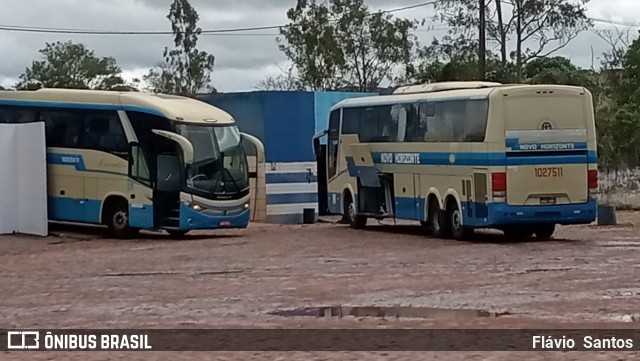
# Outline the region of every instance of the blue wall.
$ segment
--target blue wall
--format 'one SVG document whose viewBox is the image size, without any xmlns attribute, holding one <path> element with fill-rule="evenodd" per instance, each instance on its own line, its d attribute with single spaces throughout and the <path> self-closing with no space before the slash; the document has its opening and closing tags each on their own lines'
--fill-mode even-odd
<svg viewBox="0 0 640 361">
<path fill-rule="evenodd" d="M 254 92 L 217 94 L 205 96 L 201 99 L 228 112 L 235 118 L 241 131 L 251 134 L 257 137 L 265 144 L 266 162 L 304 162 L 315 161 L 312 146 L 312 138 L 317 132 L 327 128 L 329 113 L 330 108 L 340 101 L 353 97 L 360 97 L 371 94 L 360 93 L 332 92 L 272 91 L 258 91 Z"/>
<path fill-rule="evenodd" d="M 317 92 L 315 95 L 315 119 L 316 123 L 315 134 L 328 128 L 328 121 L 330 110 L 334 105 L 347 98 L 354 98 L 377 95 L 372 93 L 360 93 L 330 92 Z"/>
</svg>

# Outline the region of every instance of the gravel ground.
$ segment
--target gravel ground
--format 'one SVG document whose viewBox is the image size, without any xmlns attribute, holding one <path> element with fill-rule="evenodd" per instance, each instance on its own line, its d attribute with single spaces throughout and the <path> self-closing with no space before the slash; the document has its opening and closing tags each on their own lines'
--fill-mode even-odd
<svg viewBox="0 0 640 361">
<path fill-rule="evenodd" d="M 252 224 L 247 230 L 235 231 L 198 232 L 180 241 L 160 234 L 146 233 L 138 240 L 113 240 L 104 237 L 103 229 L 54 225 L 52 237 L 0 236 L 0 316 L 4 329 L 35 328 L 374 328 L 605 328 L 626 327 L 638 328 L 640 316 L 640 213 L 618 213 L 619 227 L 560 227 L 552 241 L 508 240 L 498 233 L 482 232 L 468 243 L 429 238 L 420 227 L 403 223 L 393 227 L 389 221 L 360 232 L 331 222 L 305 226 Z M 489 353 L 485 352 L 427 353 L 117 353 L 3 353 L 0 359 L 146 360 L 219 359 L 225 360 L 284 359 L 324 360 L 405 360 L 426 359 L 459 360 L 508 360 L 524 357 L 531 360 L 640 360 L 640 353 Z M 326 318 L 273 316 L 274 311 L 299 308 L 340 305 L 346 307 L 414 307 L 450 310 L 423 318 L 386 318 L 362 317 Z M 475 317 L 462 310 L 485 310 L 503 317 Z"/>
</svg>

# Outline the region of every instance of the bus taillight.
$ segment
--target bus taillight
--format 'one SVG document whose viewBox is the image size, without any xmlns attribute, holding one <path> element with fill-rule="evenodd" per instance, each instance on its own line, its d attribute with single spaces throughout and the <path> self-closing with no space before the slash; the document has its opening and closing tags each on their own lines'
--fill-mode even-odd
<svg viewBox="0 0 640 361">
<path fill-rule="evenodd" d="M 507 178 L 506 173 L 492 173 L 492 185 L 493 197 L 505 197 L 507 188 Z"/>
<path fill-rule="evenodd" d="M 589 170 L 588 173 L 588 186 L 590 190 L 597 190 L 599 185 L 599 175 L 598 170 Z"/>
</svg>

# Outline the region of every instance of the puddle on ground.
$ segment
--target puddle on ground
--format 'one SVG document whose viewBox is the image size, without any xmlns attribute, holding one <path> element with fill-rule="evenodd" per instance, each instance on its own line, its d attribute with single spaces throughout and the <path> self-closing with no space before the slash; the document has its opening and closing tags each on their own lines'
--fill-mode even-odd
<svg viewBox="0 0 640 361">
<path fill-rule="evenodd" d="M 484 318 L 499 317 L 512 315 L 508 312 L 497 313 L 482 310 L 460 309 L 429 308 L 413 307 L 377 307 L 373 306 L 363 307 L 341 306 L 328 306 L 326 307 L 313 307 L 274 311 L 268 313 L 271 315 L 290 317 L 369 317 L 385 318 L 387 317 L 404 318 L 414 318 L 437 319 L 458 320 L 474 318 Z"/>
</svg>

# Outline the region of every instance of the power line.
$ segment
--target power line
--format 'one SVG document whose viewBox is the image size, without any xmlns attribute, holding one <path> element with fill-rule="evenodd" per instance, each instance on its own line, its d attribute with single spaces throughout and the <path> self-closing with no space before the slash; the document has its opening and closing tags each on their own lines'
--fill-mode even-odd
<svg viewBox="0 0 640 361">
<path fill-rule="evenodd" d="M 174 31 L 128 31 L 106 30 L 75 29 L 71 28 L 40 27 L 28 26 L 5 25 L 0 24 L 0 31 L 39 33 L 58 34 L 93 35 L 173 35 Z M 279 30 L 288 27 L 288 25 L 272 25 L 270 26 L 263 26 L 236 28 L 205 30 L 200 31 L 202 35 L 217 35 L 267 30 Z M 381 11 L 380 13 L 394 13 L 408 10 L 435 4 L 442 0 L 434 0 L 426 2 L 404 7 Z M 243 36 L 270 36 L 273 34 L 243 34 Z M 275 34 L 277 37 L 279 34 Z"/>
</svg>

